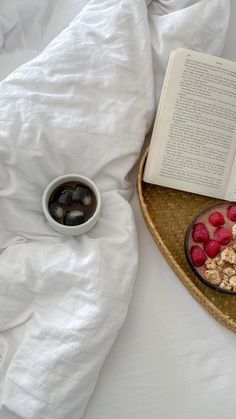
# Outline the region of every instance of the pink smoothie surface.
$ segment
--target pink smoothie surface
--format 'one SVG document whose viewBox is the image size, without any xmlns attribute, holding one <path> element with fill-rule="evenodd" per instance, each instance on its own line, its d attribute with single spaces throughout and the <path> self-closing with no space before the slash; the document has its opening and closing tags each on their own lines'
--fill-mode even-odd
<svg viewBox="0 0 236 419">
<path fill-rule="evenodd" d="M 236 220 L 235 222 L 228 219 L 227 214 L 228 208 L 233 205 L 236 205 L 235 203 L 226 203 L 224 202 L 211 207 L 207 209 L 196 217 L 191 229 L 189 230 L 189 234 L 187 239 L 187 243 L 189 258 L 191 261 L 190 250 L 192 246 L 200 246 L 204 251 L 204 244 L 200 242 L 195 242 L 192 237 L 192 229 L 195 224 L 199 223 L 203 223 L 207 228 L 209 232 L 210 240 L 215 240 L 214 233 L 219 227 L 214 226 L 209 222 L 209 218 L 214 212 L 218 212 L 222 214 L 224 218 L 225 222 L 224 224 L 220 226 L 229 230 L 232 232 L 232 227 L 236 224 Z M 206 281 L 205 275 L 206 265 L 205 267 L 205 263 L 203 266 L 199 267 L 194 266 L 194 268 Z M 218 255 L 227 247 L 228 247 L 234 243 L 236 243 L 236 239 L 232 239 L 227 245 L 221 245 L 220 251 Z"/>
</svg>

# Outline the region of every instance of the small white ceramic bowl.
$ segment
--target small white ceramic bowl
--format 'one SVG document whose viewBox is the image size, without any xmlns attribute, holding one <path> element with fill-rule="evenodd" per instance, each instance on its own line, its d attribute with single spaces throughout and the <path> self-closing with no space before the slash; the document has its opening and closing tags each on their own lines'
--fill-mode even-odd
<svg viewBox="0 0 236 419">
<path fill-rule="evenodd" d="M 97 187 L 94 182 L 90 179 L 84 176 L 76 174 L 66 174 L 58 177 L 48 184 L 43 194 L 42 201 L 42 205 L 45 216 L 48 222 L 52 228 L 63 235 L 70 235 L 74 236 L 83 234 L 89 231 L 96 223 L 100 215 L 101 209 L 101 196 L 99 191 Z M 57 222 L 51 215 L 48 208 L 49 204 L 50 197 L 57 187 L 66 183 L 74 181 L 83 184 L 89 188 L 94 192 L 96 199 L 96 208 L 94 214 L 85 222 L 81 224 L 73 226 L 64 225 Z"/>
</svg>

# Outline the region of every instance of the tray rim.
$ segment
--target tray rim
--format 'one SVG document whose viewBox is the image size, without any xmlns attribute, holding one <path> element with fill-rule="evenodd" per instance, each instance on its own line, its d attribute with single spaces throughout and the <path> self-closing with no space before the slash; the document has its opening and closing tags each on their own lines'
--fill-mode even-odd
<svg viewBox="0 0 236 419">
<path fill-rule="evenodd" d="M 227 328 L 235 332 L 236 332 L 236 322 L 213 304 L 194 284 L 190 278 L 186 274 L 178 264 L 173 257 L 171 253 L 162 240 L 149 214 L 144 198 L 142 190 L 143 174 L 144 169 L 149 148 L 148 146 L 141 159 L 139 167 L 137 181 L 137 185 L 136 185 L 139 202 L 144 219 L 147 226 L 162 254 L 165 258 L 182 283 L 190 293 L 216 320 Z"/>
</svg>

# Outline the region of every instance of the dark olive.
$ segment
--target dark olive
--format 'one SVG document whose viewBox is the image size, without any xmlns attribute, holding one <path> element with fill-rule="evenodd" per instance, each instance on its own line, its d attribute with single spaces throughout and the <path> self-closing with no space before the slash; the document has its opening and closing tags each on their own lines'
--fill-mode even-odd
<svg viewBox="0 0 236 419">
<path fill-rule="evenodd" d="M 74 191 L 72 199 L 75 202 L 79 202 L 83 205 L 87 206 L 91 204 L 92 200 L 92 196 L 91 191 L 90 189 L 82 185 L 76 185 L 75 191 Z"/>
<path fill-rule="evenodd" d="M 84 223 L 85 219 L 83 211 L 77 210 L 72 210 L 67 212 L 64 218 L 64 224 L 69 226 L 73 226 L 78 225 Z"/>
<path fill-rule="evenodd" d="M 59 203 L 67 205 L 71 205 L 72 201 L 73 193 L 73 189 L 65 187 L 65 188 L 60 189 L 57 193 L 55 197 L 55 200 Z"/>
<path fill-rule="evenodd" d="M 65 213 L 64 209 L 61 205 L 56 202 L 54 202 L 49 205 L 49 211 L 51 215 L 54 219 L 58 220 L 63 218 Z"/>
</svg>

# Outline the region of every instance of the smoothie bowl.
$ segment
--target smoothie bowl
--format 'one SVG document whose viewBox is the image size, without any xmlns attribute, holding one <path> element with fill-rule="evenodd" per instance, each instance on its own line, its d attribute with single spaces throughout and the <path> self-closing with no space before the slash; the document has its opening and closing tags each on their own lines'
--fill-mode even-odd
<svg viewBox="0 0 236 419">
<path fill-rule="evenodd" d="M 199 214 L 188 227 L 185 238 L 185 251 L 188 262 L 192 270 L 203 283 L 219 291 L 230 294 L 236 294 L 236 203 L 223 202 L 208 208 Z"/>
</svg>

